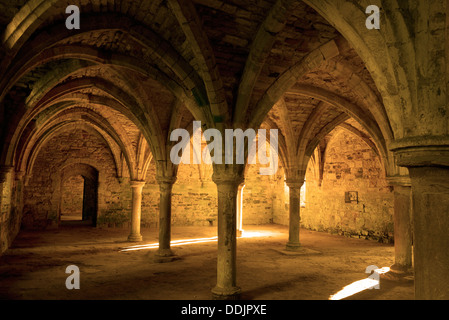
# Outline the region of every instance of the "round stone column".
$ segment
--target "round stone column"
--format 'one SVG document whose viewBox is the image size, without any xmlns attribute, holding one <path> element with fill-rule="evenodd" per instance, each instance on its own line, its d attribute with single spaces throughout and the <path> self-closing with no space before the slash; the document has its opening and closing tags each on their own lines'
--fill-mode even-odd
<svg viewBox="0 0 449 320">
<path fill-rule="evenodd" d="M 420 300 L 449 300 L 449 218 L 449 137 L 430 137 L 417 137 L 404 139 L 394 142 L 390 147 L 394 152 L 397 165 L 408 168 L 412 187 L 413 244 L 415 299 Z"/>
<path fill-rule="evenodd" d="M 217 285 L 212 289 L 213 299 L 227 300 L 238 299 L 242 290 L 236 285 L 236 262 L 237 238 L 236 234 L 237 224 L 237 195 L 239 187 L 243 181 L 243 177 L 239 175 L 225 173 L 217 174 L 214 171 L 213 180 L 217 184 L 218 196 L 218 243 L 217 266 Z"/>
<path fill-rule="evenodd" d="M 0 166 L 0 184 L 4 183 L 6 181 L 7 177 L 7 175 L 15 168 L 11 166 Z"/>
<path fill-rule="evenodd" d="M 413 274 L 412 257 L 412 240 L 413 236 L 412 233 L 411 196 L 411 186 L 394 185 L 394 235 L 395 257 L 395 263 L 390 268 L 391 270 L 397 277 L 409 275 Z"/>
<path fill-rule="evenodd" d="M 415 299 L 445 300 L 449 300 L 449 180 L 449 167 L 417 167 L 415 168 L 409 168 L 412 185 L 414 229 L 414 261 L 415 283 Z"/>
<path fill-rule="evenodd" d="M 141 220 L 141 210 L 142 194 L 142 190 L 145 184 L 145 181 L 130 181 L 130 185 L 132 189 L 132 205 L 131 228 L 131 233 L 128 238 L 128 241 L 135 242 L 142 241 L 142 237 L 140 232 Z"/>
<path fill-rule="evenodd" d="M 176 179 L 175 177 L 165 177 L 163 178 L 156 178 L 159 184 L 160 192 L 159 234 L 159 248 L 155 255 L 154 260 L 159 263 L 168 262 L 173 261 L 177 256 L 172 252 L 171 247 L 171 217 L 172 195 L 172 189 Z"/>
<path fill-rule="evenodd" d="M 286 245 L 286 250 L 291 251 L 295 251 L 301 249 L 300 238 L 300 191 L 304 181 L 286 181 L 286 183 L 289 188 L 289 239 Z"/>
<path fill-rule="evenodd" d="M 241 184 L 238 189 L 237 198 L 237 222 L 236 220 L 237 226 L 237 237 L 242 237 L 244 232 L 243 227 L 243 191 L 245 187 L 245 184 Z"/>
</svg>

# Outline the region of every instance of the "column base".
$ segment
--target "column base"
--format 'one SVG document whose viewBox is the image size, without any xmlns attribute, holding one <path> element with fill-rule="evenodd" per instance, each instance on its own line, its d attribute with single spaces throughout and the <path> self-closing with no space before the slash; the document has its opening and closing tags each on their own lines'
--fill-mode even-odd
<svg viewBox="0 0 449 320">
<path fill-rule="evenodd" d="M 241 293 L 241 289 L 240 287 L 222 288 L 220 287 L 216 287 L 212 289 L 212 299 L 215 300 L 239 300 L 240 298 Z"/>
<path fill-rule="evenodd" d="M 175 261 L 180 259 L 180 257 L 175 254 L 171 249 L 165 249 L 161 250 L 158 250 L 155 254 L 153 258 L 153 261 L 156 263 L 167 263 Z"/>
<path fill-rule="evenodd" d="M 412 267 L 409 267 L 395 264 L 390 267 L 390 271 L 384 274 L 381 274 L 381 278 L 382 278 L 393 281 L 413 281 L 414 279 L 414 272 Z"/>
<path fill-rule="evenodd" d="M 294 243 L 288 242 L 286 245 L 286 250 L 289 251 L 297 251 L 301 249 L 302 247 L 300 243 L 298 242 L 299 243 Z"/>
<path fill-rule="evenodd" d="M 141 235 L 139 234 L 131 234 L 130 236 L 129 234 L 128 241 L 131 242 L 141 242 L 143 240 Z"/>
</svg>

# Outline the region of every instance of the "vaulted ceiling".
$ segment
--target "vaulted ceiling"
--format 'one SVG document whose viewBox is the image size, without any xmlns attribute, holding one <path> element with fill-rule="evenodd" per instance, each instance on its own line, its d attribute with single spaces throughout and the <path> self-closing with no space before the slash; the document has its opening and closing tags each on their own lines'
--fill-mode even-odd
<svg viewBox="0 0 449 320">
<path fill-rule="evenodd" d="M 0 88 L 1 121 L 9 124 L 3 128 L 2 164 L 17 165 L 18 154 L 28 147 L 23 141 L 37 141 L 32 135 L 42 131 L 50 123 L 56 125 L 55 114 L 63 121 L 63 110 L 70 108 L 95 111 L 101 116 L 105 125 L 114 128 L 121 121 L 120 135 L 130 144 L 128 151 L 136 155 L 140 130 L 147 141 L 152 154 L 163 170 L 174 170 L 168 162 L 171 143 L 168 138 L 171 131 L 179 127 L 187 128 L 194 119 L 202 121 L 206 127 L 227 128 L 267 127 L 280 129 L 283 161 L 286 167 L 304 168 L 318 143 L 337 126 L 355 118 L 378 151 L 388 168 L 390 160 L 386 145 L 393 135 L 381 96 L 368 70 L 357 53 L 332 25 L 303 1 L 283 0 L 145 0 L 71 1 L 81 9 L 81 30 L 68 30 L 65 26 L 67 2 L 58 0 L 40 1 L 8 1 L 0 0 L 0 28 L 4 29 L 0 54 L 2 58 Z M 127 144 L 122 141 L 124 152 Z"/>
</svg>

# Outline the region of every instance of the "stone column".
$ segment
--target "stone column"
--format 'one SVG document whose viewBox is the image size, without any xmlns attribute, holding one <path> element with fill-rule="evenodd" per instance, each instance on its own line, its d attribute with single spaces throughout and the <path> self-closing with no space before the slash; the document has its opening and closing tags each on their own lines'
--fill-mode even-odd
<svg viewBox="0 0 449 320">
<path fill-rule="evenodd" d="M 300 190 L 304 182 L 296 180 L 294 181 L 286 181 L 286 183 L 289 188 L 289 239 L 286 246 L 286 250 L 291 251 L 295 251 L 301 249 L 300 238 Z"/>
<path fill-rule="evenodd" d="M 237 196 L 237 237 L 242 237 L 243 235 L 243 191 L 245 187 L 245 185 L 243 184 L 239 186 Z"/>
<path fill-rule="evenodd" d="M 440 299 L 445 300 L 449 299 L 449 167 L 416 167 L 409 169 L 412 182 L 414 245 L 415 296 L 417 300 L 428 299 L 435 300 Z"/>
<path fill-rule="evenodd" d="M 7 177 L 7 176 L 11 171 L 12 173 L 13 167 L 11 166 L 0 166 L 0 184 L 4 183 L 6 181 Z"/>
<path fill-rule="evenodd" d="M 160 263 L 173 261 L 177 256 L 172 252 L 171 247 L 171 211 L 172 189 L 174 182 L 175 184 L 176 178 L 174 177 L 165 177 L 163 178 L 156 178 L 159 184 L 160 192 L 159 235 L 159 248 L 156 254 L 155 253 L 154 261 Z"/>
<path fill-rule="evenodd" d="M 132 189 L 132 206 L 131 229 L 131 233 L 128 238 L 128 241 L 137 242 L 142 241 L 142 237 L 140 232 L 141 218 L 141 211 L 142 191 L 144 184 L 145 186 L 145 181 L 130 181 L 130 185 Z"/>
<path fill-rule="evenodd" d="M 412 225 L 411 202 L 411 186 L 395 185 L 394 188 L 394 235 L 395 257 L 395 263 L 390 268 L 392 273 L 397 277 L 411 275 L 413 270 L 412 263 Z"/>
<path fill-rule="evenodd" d="M 243 175 L 224 172 L 219 174 L 214 171 L 213 180 L 217 184 L 218 196 L 218 244 L 217 267 L 217 284 L 212 290 L 213 298 L 225 300 L 238 299 L 240 295 L 241 290 L 236 284 L 236 247 L 237 243 L 236 230 L 237 223 L 236 219 L 237 211 L 237 195 L 239 187 L 243 181 Z"/>
<path fill-rule="evenodd" d="M 419 137 L 400 140 L 392 144 L 391 148 L 395 153 L 396 162 L 400 166 L 408 168 L 412 187 L 413 245 L 414 267 L 415 299 L 420 300 L 428 299 L 433 300 L 449 300 L 449 294 L 449 182 L 449 140 L 442 137 Z"/>
</svg>

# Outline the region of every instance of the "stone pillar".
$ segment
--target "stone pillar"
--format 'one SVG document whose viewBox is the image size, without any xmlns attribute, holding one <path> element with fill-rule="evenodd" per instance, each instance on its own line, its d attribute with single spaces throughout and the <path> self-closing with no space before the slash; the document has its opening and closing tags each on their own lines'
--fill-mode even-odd
<svg viewBox="0 0 449 320">
<path fill-rule="evenodd" d="M 428 299 L 435 300 L 440 299 L 445 300 L 449 300 L 449 167 L 416 167 L 409 169 L 412 182 L 414 245 L 415 296 L 417 300 Z"/>
<path fill-rule="evenodd" d="M 395 263 L 390 268 L 392 273 L 397 277 L 411 275 L 413 271 L 412 260 L 412 245 L 413 241 L 412 230 L 411 192 L 411 186 L 395 185 L 394 188 L 394 233 L 395 257 Z"/>
<path fill-rule="evenodd" d="M 132 190 L 132 206 L 131 229 L 131 233 L 128 238 L 128 241 L 137 242 L 142 241 L 142 237 L 140 232 L 141 218 L 141 211 L 142 191 L 144 184 L 145 186 L 145 181 L 131 181 L 130 183 Z"/>
<path fill-rule="evenodd" d="M 400 140 L 391 144 L 391 150 L 395 152 L 395 158 L 398 165 L 409 169 L 412 188 L 413 244 L 414 269 L 415 299 L 420 300 L 428 299 L 433 300 L 449 300 L 449 294 L 449 202 L 449 140 L 442 137 L 418 137 Z"/>
<path fill-rule="evenodd" d="M 174 177 L 165 177 L 163 178 L 157 178 L 159 185 L 160 190 L 159 227 L 159 248 L 156 254 L 155 253 L 154 261 L 160 263 L 173 261 L 177 256 L 172 252 L 171 247 L 171 211 L 172 189 L 174 182 L 175 184 L 176 178 Z"/>
<path fill-rule="evenodd" d="M 217 267 L 217 284 L 212 290 L 213 298 L 225 300 L 235 299 L 239 298 L 241 290 L 236 284 L 236 247 L 237 243 L 236 230 L 237 223 L 236 219 L 237 213 L 237 195 L 239 187 L 243 181 L 243 175 L 224 172 L 217 175 L 214 169 L 213 181 L 216 183 L 218 192 L 218 244 Z"/>
<path fill-rule="evenodd" d="M 286 181 L 286 183 L 289 188 L 289 239 L 286 245 L 286 250 L 291 251 L 295 251 L 301 249 L 300 238 L 300 190 L 304 182 L 305 181 Z"/>
<path fill-rule="evenodd" d="M 243 191 L 245 187 L 245 185 L 243 184 L 239 186 L 237 196 L 237 237 L 242 237 L 243 235 Z"/>
<path fill-rule="evenodd" d="M 0 184 L 4 183 L 6 181 L 7 177 L 7 176 L 11 171 L 12 173 L 13 167 L 11 166 L 0 166 Z"/>
</svg>

